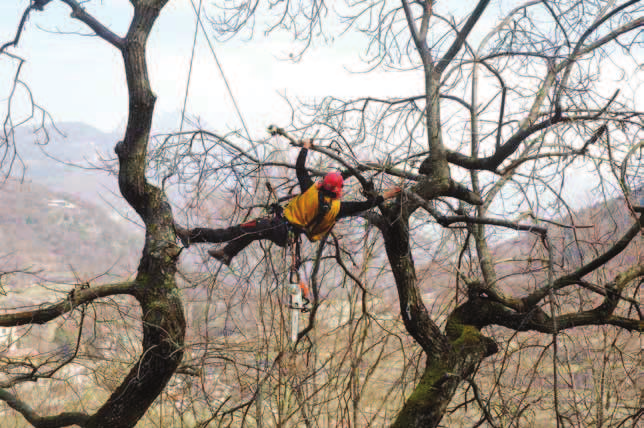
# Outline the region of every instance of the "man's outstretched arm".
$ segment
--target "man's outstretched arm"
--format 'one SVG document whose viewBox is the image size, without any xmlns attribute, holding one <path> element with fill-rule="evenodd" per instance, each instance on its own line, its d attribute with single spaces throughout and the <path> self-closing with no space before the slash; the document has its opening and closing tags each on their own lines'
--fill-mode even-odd
<svg viewBox="0 0 644 428">
<path fill-rule="evenodd" d="M 302 194 L 314 184 L 308 172 L 305 167 L 308 150 L 311 146 L 311 142 L 306 140 L 303 144 L 298 156 L 296 163 L 296 174 L 300 187 Z"/>
<path fill-rule="evenodd" d="M 340 218 L 354 216 L 362 212 L 370 209 L 389 199 L 393 198 L 401 191 L 401 187 L 395 186 L 382 194 L 364 201 L 355 201 L 341 202 L 340 210 L 337 217 L 338 219 Z"/>
</svg>

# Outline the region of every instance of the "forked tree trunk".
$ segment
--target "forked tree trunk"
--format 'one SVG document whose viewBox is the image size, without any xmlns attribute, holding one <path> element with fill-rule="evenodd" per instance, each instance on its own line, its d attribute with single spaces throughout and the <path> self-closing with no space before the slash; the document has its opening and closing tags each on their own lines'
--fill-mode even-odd
<svg viewBox="0 0 644 428">
<path fill-rule="evenodd" d="M 461 383 L 473 374 L 475 370 L 485 357 L 491 355 L 497 351 L 497 346 L 492 340 L 484 336 L 473 326 L 459 324 L 457 320 L 453 319 L 448 322 L 448 339 L 451 346 L 451 351 L 441 354 L 427 354 L 426 368 L 419 382 L 401 410 L 392 426 L 398 428 L 437 427 L 447 411 L 448 406 Z"/>
<path fill-rule="evenodd" d="M 165 387 L 177 368 L 182 358 L 185 333 L 185 320 L 180 295 L 175 278 L 179 250 L 175 242 L 172 211 L 165 195 L 160 189 L 148 183 L 145 177 L 146 159 L 155 99 L 149 84 L 146 60 L 146 45 L 148 36 L 160 11 L 168 0 L 133 0 L 134 12 L 130 28 L 121 46 L 129 92 L 129 116 L 124 140 L 118 144 L 115 149 L 119 159 L 119 185 L 122 195 L 141 217 L 146 226 L 145 243 L 136 279 L 137 287 L 133 294 L 141 305 L 143 336 L 141 357 L 121 384 L 113 393 L 107 402 L 88 420 L 87 427 L 132 427 L 140 420 Z"/>
<path fill-rule="evenodd" d="M 402 428 L 437 427 L 446 412 L 448 405 L 460 384 L 471 375 L 482 360 L 497 351 L 497 346 L 491 339 L 482 335 L 476 326 L 464 324 L 463 312 L 469 310 L 469 302 L 454 310 L 448 320 L 445 334 L 441 331 L 431 318 L 422 300 L 409 245 L 408 225 L 406 213 L 392 210 L 388 218 L 393 219 L 383 232 L 387 252 L 397 288 L 402 316 L 406 329 L 423 349 L 427 358 L 424 372 L 419 382 L 401 410 L 392 426 Z"/>
</svg>

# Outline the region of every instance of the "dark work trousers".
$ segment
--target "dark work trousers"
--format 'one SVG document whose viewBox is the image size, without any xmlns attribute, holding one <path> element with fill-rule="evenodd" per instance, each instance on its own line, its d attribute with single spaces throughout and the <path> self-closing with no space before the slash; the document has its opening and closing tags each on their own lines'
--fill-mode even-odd
<svg viewBox="0 0 644 428">
<path fill-rule="evenodd" d="M 191 229 L 189 237 L 191 243 L 208 242 L 213 243 L 228 242 L 224 249 L 225 252 L 231 259 L 247 246 L 254 241 L 264 239 L 269 240 L 281 247 L 285 247 L 288 240 L 288 234 L 289 224 L 287 220 L 281 217 L 274 215 L 263 217 L 245 223 L 221 229 L 201 228 Z"/>
</svg>

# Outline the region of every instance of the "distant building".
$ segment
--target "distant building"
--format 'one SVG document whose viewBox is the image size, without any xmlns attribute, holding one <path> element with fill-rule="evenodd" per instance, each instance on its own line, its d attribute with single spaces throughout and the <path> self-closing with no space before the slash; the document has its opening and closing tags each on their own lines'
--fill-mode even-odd
<svg viewBox="0 0 644 428">
<path fill-rule="evenodd" d="M 48 201 L 48 206 L 51 207 L 58 207 L 67 209 L 71 209 L 76 208 L 76 205 L 66 200 L 62 199 L 52 199 Z"/>
</svg>

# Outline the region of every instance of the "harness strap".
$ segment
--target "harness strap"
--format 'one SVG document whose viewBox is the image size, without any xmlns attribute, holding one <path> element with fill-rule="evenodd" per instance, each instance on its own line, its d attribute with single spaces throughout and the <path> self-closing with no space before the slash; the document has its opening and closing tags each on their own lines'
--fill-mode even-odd
<svg viewBox="0 0 644 428">
<path fill-rule="evenodd" d="M 299 269 L 301 265 L 301 241 L 300 234 L 294 231 L 289 223 L 288 232 L 288 246 L 290 247 L 292 259 L 291 262 L 290 274 L 289 279 L 291 283 L 295 284 L 299 284 L 300 278 Z"/>
<path fill-rule="evenodd" d="M 318 207 L 317 212 L 315 216 L 306 226 L 306 230 L 309 231 L 320 224 L 331 208 L 331 203 L 326 201 L 325 197 L 330 195 L 328 191 L 324 189 L 320 188 L 318 191 Z"/>
<path fill-rule="evenodd" d="M 302 297 L 302 301 L 303 305 L 294 306 L 291 302 L 290 309 L 297 309 L 304 313 L 309 311 L 307 306 L 310 302 L 308 298 L 308 289 L 301 279 L 299 271 L 301 264 L 301 234 L 294 231 L 292 227 L 288 227 L 288 246 L 291 251 L 292 261 L 289 276 L 289 280 L 291 287 L 295 286 L 299 288 L 299 292 Z"/>
</svg>

